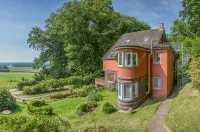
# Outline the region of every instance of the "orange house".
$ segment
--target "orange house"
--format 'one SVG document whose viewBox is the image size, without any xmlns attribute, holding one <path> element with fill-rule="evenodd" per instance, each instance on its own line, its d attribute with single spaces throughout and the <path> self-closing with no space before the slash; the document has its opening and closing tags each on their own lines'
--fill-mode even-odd
<svg viewBox="0 0 200 132">
<path fill-rule="evenodd" d="M 118 108 L 122 110 L 128 110 L 129 107 L 135 108 L 137 107 L 150 96 L 153 97 L 167 97 L 171 92 L 174 84 L 175 76 L 175 60 L 176 62 L 175 54 L 175 50 L 168 45 L 165 44 L 166 40 L 166 37 L 163 23 L 160 23 L 160 29 L 155 29 L 142 31 L 123 34 L 119 39 L 108 51 L 103 58 L 103 69 L 105 73 L 105 78 L 96 78 L 95 83 L 96 87 L 103 86 L 107 86 L 111 83 L 117 84 L 118 88 Z"/>
</svg>

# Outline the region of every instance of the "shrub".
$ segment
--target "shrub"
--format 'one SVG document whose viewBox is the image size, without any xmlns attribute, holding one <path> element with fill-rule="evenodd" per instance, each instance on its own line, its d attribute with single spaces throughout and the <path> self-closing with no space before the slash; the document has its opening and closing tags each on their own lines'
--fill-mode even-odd
<svg viewBox="0 0 200 132">
<path fill-rule="evenodd" d="M 85 85 L 81 88 L 84 89 L 86 91 L 90 91 L 95 89 L 94 85 L 90 84 L 91 85 Z"/>
<path fill-rule="evenodd" d="M 27 105 L 27 107 L 28 111 L 34 113 L 34 114 L 47 115 L 52 115 L 53 113 L 53 108 L 50 106 L 46 104 L 45 103 L 45 102 L 41 100 L 42 101 L 36 100 L 34 101 L 33 101 Z"/>
<path fill-rule="evenodd" d="M 1 89 L 0 92 L 0 111 L 3 111 L 9 109 L 10 110 L 16 107 L 16 100 L 15 99 L 8 90 L 4 89 Z"/>
<path fill-rule="evenodd" d="M 77 110 L 77 114 L 80 116 L 85 115 L 94 111 L 98 106 L 99 105 L 95 102 L 87 102 L 89 103 L 84 103 L 79 106 Z"/>
<path fill-rule="evenodd" d="M 66 121 L 59 117 L 54 116 L 50 116 L 40 115 L 34 116 L 16 115 L 11 115 L 9 116 L 0 116 L 0 127 L 2 132 L 60 132 L 69 131 L 67 130 L 71 127 L 70 126 L 69 122 Z"/>
<path fill-rule="evenodd" d="M 74 86 L 75 87 L 79 87 L 84 84 L 84 80 L 83 77 L 79 76 L 72 76 L 68 78 L 68 82 L 69 84 Z"/>
<path fill-rule="evenodd" d="M 115 109 L 114 106 L 111 104 L 107 102 L 106 102 L 103 107 L 102 110 L 105 114 L 110 114 L 116 111 L 116 107 Z"/>
<path fill-rule="evenodd" d="M 63 93 L 59 93 L 51 95 L 50 98 L 54 98 L 58 99 L 65 98 L 72 95 L 72 93 L 70 92 L 67 92 Z"/>
<path fill-rule="evenodd" d="M 25 86 L 23 89 L 23 93 L 26 94 L 34 94 L 48 92 L 48 84 L 44 81 L 39 84 L 37 84 L 33 86 Z"/>
<path fill-rule="evenodd" d="M 103 99 L 101 95 L 95 91 L 91 91 L 88 96 L 87 95 L 88 100 L 93 101 L 99 101 Z"/>
<path fill-rule="evenodd" d="M 18 83 L 17 84 L 17 89 L 20 90 L 24 90 L 22 89 L 26 86 L 31 86 L 37 84 L 37 82 L 33 80 L 29 81 L 22 81 Z"/>
</svg>

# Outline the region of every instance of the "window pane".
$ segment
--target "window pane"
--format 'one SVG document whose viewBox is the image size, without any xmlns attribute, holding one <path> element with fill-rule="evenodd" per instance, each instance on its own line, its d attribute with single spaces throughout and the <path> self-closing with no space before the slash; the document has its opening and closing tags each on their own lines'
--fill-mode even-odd
<svg viewBox="0 0 200 132">
<path fill-rule="evenodd" d="M 130 85 L 124 85 L 124 98 L 130 98 L 130 91 L 131 93 L 130 89 Z"/>
<path fill-rule="evenodd" d="M 122 53 L 118 53 L 118 65 L 122 65 Z"/>
<path fill-rule="evenodd" d="M 135 91 L 136 91 L 135 88 L 135 84 L 133 84 L 133 98 L 137 97 L 136 96 L 136 94 Z"/>
<path fill-rule="evenodd" d="M 137 65 L 137 53 L 133 53 L 133 65 Z"/>
<path fill-rule="evenodd" d="M 161 79 L 159 78 L 153 78 L 153 88 L 156 89 L 160 89 L 161 87 Z"/>
<path fill-rule="evenodd" d="M 131 65 L 131 54 L 127 54 L 127 65 Z"/>
<path fill-rule="evenodd" d="M 155 53 L 154 56 L 154 62 L 156 63 L 160 63 L 160 53 Z"/>
<path fill-rule="evenodd" d="M 131 66 L 131 60 L 132 62 L 131 58 L 132 59 L 131 57 L 131 53 L 125 53 L 125 65 L 127 66 Z"/>
</svg>

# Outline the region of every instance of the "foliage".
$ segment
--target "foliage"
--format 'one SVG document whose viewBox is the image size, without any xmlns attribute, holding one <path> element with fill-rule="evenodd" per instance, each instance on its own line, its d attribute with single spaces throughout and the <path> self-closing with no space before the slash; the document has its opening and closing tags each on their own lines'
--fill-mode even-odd
<svg viewBox="0 0 200 132">
<path fill-rule="evenodd" d="M 95 91 L 91 91 L 87 97 L 88 100 L 91 101 L 101 101 L 103 98 L 98 92 L 94 90 Z"/>
<path fill-rule="evenodd" d="M 191 64 L 190 62 L 189 70 L 190 78 L 193 83 L 195 88 L 200 88 L 200 59 L 198 58 L 192 57 Z"/>
<path fill-rule="evenodd" d="M 77 112 L 77 113 L 79 116 L 87 114 L 90 112 L 90 113 L 94 111 L 98 106 L 98 104 L 94 102 L 86 102 L 88 103 L 83 103 L 78 107 Z"/>
<path fill-rule="evenodd" d="M 54 98 L 58 99 L 65 98 L 69 96 L 73 95 L 72 92 L 67 92 L 63 93 L 59 93 L 51 95 L 50 98 Z"/>
<path fill-rule="evenodd" d="M 15 99 L 8 90 L 4 89 L 0 89 L 0 112 L 4 110 L 8 110 L 9 109 L 10 110 L 16 107 L 16 100 Z"/>
<path fill-rule="evenodd" d="M 41 100 L 42 101 L 37 100 L 35 101 L 30 102 L 27 106 L 28 111 L 34 113 L 34 114 L 47 115 L 52 115 L 53 113 L 53 108 L 50 106 L 46 104 L 45 103 L 45 102 Z"/>
<path fill-rule="evenodd" d="M 80 76 L 72 76 L 68 78 L 68 84 L 73 85 L 75 87 L 79 87 L 84 84 L 84 78 Z"/>
<path fill-rule="evenodd" d="M 191 32 L 196 33 L 194 34 L 200 35 L 200 27 L 199 29 L 200 23 L 200 16 L 197 14 L 200 14 L 200 7 L 199 9 L 200 5 L 199 0 L 191 0 L 193 1 L 187 0 L 182 0 L 181 3 L 183 8 L 182 9 L 179 13 L 179 15 L 183 20 L 187 21 L 187 22 L 191 27 Z"/>
<path fill-rule="evenodd" d="M 93 84 L 89 84 L 91 85 L 83 85 L 82 88 L 83 89 L 88 92 L 92 90 L 95 90 L 96 89 Z"/>
<path fill-rule="evenodd" d="M 26 86 L 31 86 L 36 84 L 38 83 L 34 80 L 29 81 L 25 80 L 27 81 L 23 80 L 21 82 L 17 83 L 17 89 L 20 90 L 24 90 L 22 89 Z"/>
<path fill-rule="evenodd" d="M 148 24 L 139 21 L 135 18 L 123 15 L 115 11 L 114 11 L 111 0 L 83 0 L 81 1 L 70 1 L 63 4 L 56 12 L 51 14 L 49 18 L 46 20 L 45 29 L 43 30 L 39 27 L 33 27 L 29 34 L 28 43 L 30 48 L 41 51 L 39 58 L 35 58 L 33 67 L 37 69 L 44 66 L 45 62 L 50 62 L 49 75 L 56 79 L 71 76 L 82 76 L 90 74 L 98 75 L 103 73 L 101 67 L 102 62 L 101 58 L 118 38 L 124 33 L 145 30 L 151 28 Z"/>
<path fill-rule="evenodd" d="M 116 109 L 113 105 L 108 102 L 106 102 L 103 107 L 102 110 L 105 114 L 110 114 L 116 111 Z"/>
<path fill-rule="evenodd" d="M 69 122 L 63 120 L 62 118 L 53 116 L 49 117 L 51 116 L 32 116 L 16 115 L 13 115 L 9 116 L 0 116 L 0 127 L 1 131 L 18 132 L 52 132 L 63 132 L 67 131 L 70 127 L 70 126 Z"/>
</svg>

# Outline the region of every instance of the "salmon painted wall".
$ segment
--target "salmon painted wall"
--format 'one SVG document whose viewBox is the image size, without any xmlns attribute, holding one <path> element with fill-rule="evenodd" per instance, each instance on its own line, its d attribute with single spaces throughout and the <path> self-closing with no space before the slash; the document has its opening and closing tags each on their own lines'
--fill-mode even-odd
<svg viewBox="0 0 200 132">
<path fill-rule="evenodd" d="M 154 54 L 155 52 L 157 53 L 161 53 L 161 62 L 160 64 L 156 64 L 152 63 L 152 78 L 151 82 L 153 83 L 153 77 L 160 77 L 161 79 L 161 89 L 159 90 L 153 90 L 153 85 L 151 85 L 152 89 L 152 97 L 167 97 L 167 70 L 168 64 L 167 66 L 168 58 L 167 60 L 168 56 L 167 58 L 168 53 L 167 55 L 167 50 L 154 50 Z"/>
<path fill-rule="evenodd" d="M 131 79 L 133 78 L 147 75 L 148 71 L 147 73 L 148 60 L 147 62 L 148 55 L 148 51 L 143 50 L 139 49 L 121 49 L 117 51 L 120 52 L 137 52 L 138 54 L 138 66 L 134 67 L 118 67 L 118 65 L 117 60 L 103 60 L 103 70 L 105 71 L 109 70 L 110 71 L 117 71 L 118 73 L 118 77 L 124 79 Z"/>
<path fill-rule="evenodd" d="M 167 70 L 168 74 L 167 72 L 168 77 L 167 80 L 168 78 L 168 82 L 167 85 L 168 83 L 167 88 L 168 86 L 167 91 L 167 96 L 170 94 L 174 85 L 174 64 L 175 58 L 174 53 L 170 50 L 168 50 L 168 70 L 167 68 L 168 72 Z"/>
</svg>

